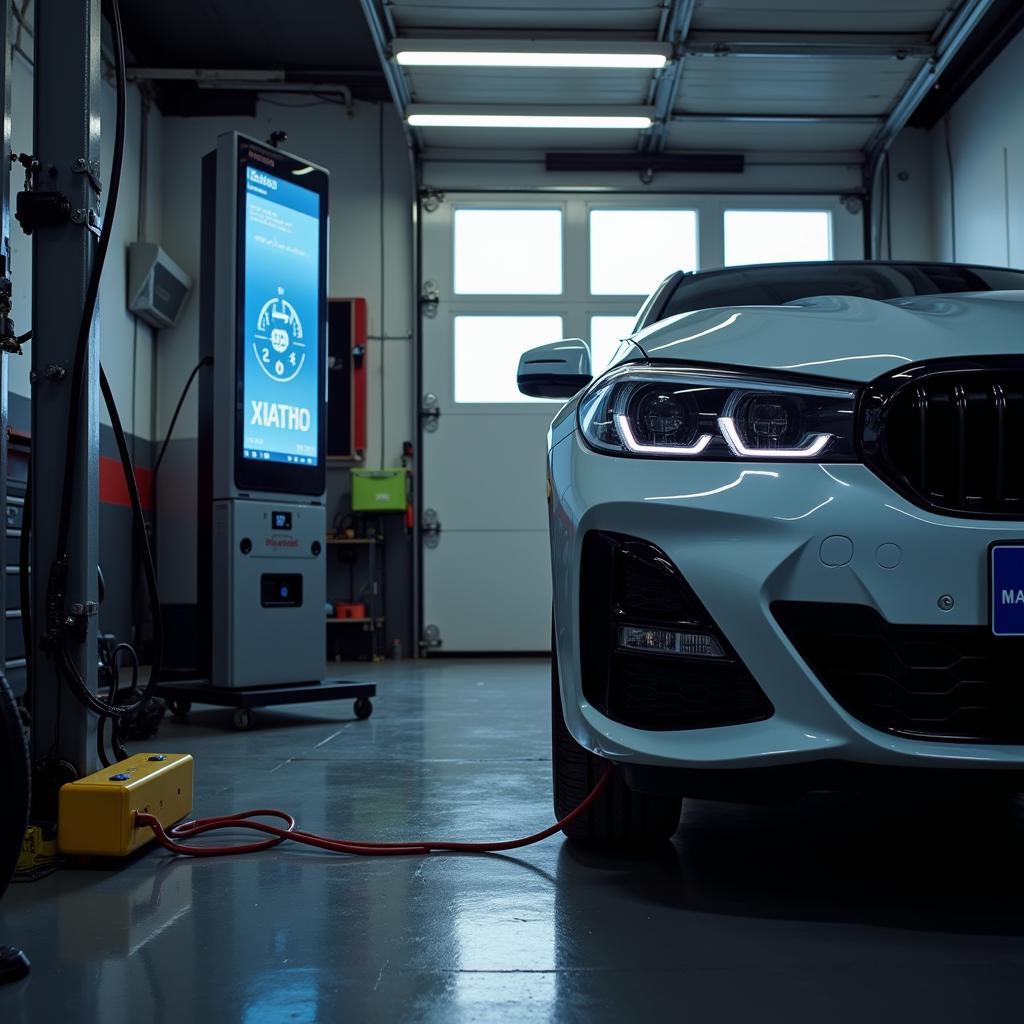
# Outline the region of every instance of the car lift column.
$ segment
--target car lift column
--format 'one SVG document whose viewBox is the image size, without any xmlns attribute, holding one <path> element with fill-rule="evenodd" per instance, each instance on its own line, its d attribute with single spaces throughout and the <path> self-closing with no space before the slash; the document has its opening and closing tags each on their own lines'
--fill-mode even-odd
<svg viewBox="0 0 1024 1024">
<path fill-rule="evenodd" d="M 40 648 L 39 639 L 45 630 L 47 575 L 55 557 L 75 349 L 96 242 L 92 229 L 100 205 L 94 184 L 99 182 L 101 37 L 100 0 L 39 0 L 34 11 L 34 154 L 40 164 L 36 189 L 62 193 L 70 203 L 71 219 L 57 225 L 39 225 L 33 232 L 31 459 L 32 513 L 32 747 L 34 763 L 67 761 L 79 776 L 95 770 L 94 721 L 62 680 L 52 657 Z M 74 479 L 66 602 L 69 610 L 78 603 L 90 611 L 86 639 L 69 652 L 91 691 L 97 688 L 98 463 L 99 459 L 98 396 L 99 344 L 94 324 L 90 338 L 74 457 L 77 461 Z"/>
</svg>

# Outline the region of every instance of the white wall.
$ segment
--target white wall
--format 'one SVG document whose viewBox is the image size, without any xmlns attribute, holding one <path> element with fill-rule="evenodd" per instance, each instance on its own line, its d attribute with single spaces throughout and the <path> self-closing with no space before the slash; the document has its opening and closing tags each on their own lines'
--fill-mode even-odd
<svg viewBox="0 0 1024 1024">
<path fill-rule="evenodd" d="M 881 231 L 879 257 L 883 258 L 928 260 L 935 258 L 935 227 L 933 209 L 933 193 L 936 170 L 932 163 L 931 140 L 927 130 L 907 129 L 896 139 L 889 152 L 887 165 L 875 200 L 881 207 Z M 887 204 L 885 198 L 886 184 L 890 191 Z M 891 226 L 885 219 L 891 215 Z"/>
<path fill-rule="evenodd" d="M 951 109 L 945 122 L 940 122 L 930 131 L 929 150 L 933 185 L 931 201 L 934 256 L 942 259 L 998 265 L 1024 266 L 1024 55 L 1024 34 L 1018 35 Z M 947 130 L 952 163 L 953 204 L 951 198 Z M 951 206 L 955 206 L 955 252 L 951 227 Z"/>
</svg>

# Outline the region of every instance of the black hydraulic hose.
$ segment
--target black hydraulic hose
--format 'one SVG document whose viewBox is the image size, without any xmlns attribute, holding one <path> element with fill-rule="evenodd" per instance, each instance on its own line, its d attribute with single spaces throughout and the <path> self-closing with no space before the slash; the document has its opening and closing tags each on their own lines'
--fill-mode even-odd
<svg viewBox="0 0 1024 1024">
<path fill-rule="evenodd" d="M 152 551 L 145 529 L 145 522 L 133 466 L 131 461 L 126 438 L 107 378 L 101 366 L 100 371 L 100 386 L 111 420 L 112 427 L 126 478 L 134 518 L 141 526 L 143 567 L 152 607 L 153 627 L 152 659 L 149 678 L 138 699 L 129 704 L 120 705 L 103 700 L 90 690 L 78 671 L 66 647 L 60 648 L 59 657 L 66 676 L 77 698 L 97 714 L 118 719 L 143 708 L 154 694 L 160 678 L 163 647 L 163 623 Z"/>
<path fill-rule="evenodd" d="M 138 674 L 140 666 L 137 653 L 129 643 L 119 643 L 109 653 L 109 663 L 108 668 L 111 674 L 111 680 L 107 698 L 110 705 L 115 702 L 120 684 L 119 677 L 118 656 L 121 651 L 127 652 L 131 660 L 132 672 L 132 681 L 130 687 L 133 691 L 137 687 Z M 101 716 L 97 725 L 96 738 L 96 746 L 98 758 L 104 767 L 109 767 L 111 763 L 105 747 L 105 734 L 106 716 Z M 120 740 L 117 729 L 118 722 L 114 720 L 112 728 L 112 740 L 111 745 L 117 760 L 124 760 L 128 755 Z"/>
<path fill-rule="evenodd" d="M 112 427 L 127 482 L 132 511 L 141 535 L 141 549 L 143 568 L 150 599 L 153 631 L 150 673 L 139 707 L 145 704 L 156 688 L 161 670 L 163 649 L 163 625 L 157 578 L 153 555 L 146 529 L 146 525 L 137 483 L 126 437 L 107 377 L 101 365 L 100 370 L 100 386 L 111 420 Z M 115 666 L 118 652 L 128 645 L 118 644 L 113 654 Z"/>
</svg>

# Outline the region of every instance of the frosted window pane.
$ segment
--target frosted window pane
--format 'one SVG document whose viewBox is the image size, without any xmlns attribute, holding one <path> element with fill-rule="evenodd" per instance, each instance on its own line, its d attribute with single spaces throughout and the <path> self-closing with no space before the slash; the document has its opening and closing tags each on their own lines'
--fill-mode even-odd
<svg viewBox="0 0 1024 1024">
<path fill-rule="evenodd" d="M 477 316 L 465 315 L 454 317 L 454 361 L 455 373 L 454 398 L 457 403 L 518 403 L 550 400 L 529 398 L 518 391 L 516 379 L 520 356 L 528 349 L 562 339 L 563 324 L 561 316 Z"/>
<path fill-rule="evenodd" d="M 480 209 L 459 209 L 454 214 L 454 289 L 457 294 L 562 294 L 562 210 Z"/>
<path fill-rule="evenodd" d="M 601 315 L 591 317 L 591 355 L 592 371 L 595 377 L 607 368 L 622 339 L 630 334 L 635 320 L 634 316 Z"/>
<path fill-rule="evenodd" d="M 647 295 L 669 274 L 677 270 L 691 271 L 697 269 L 697 214 L 691 210 L 592 210 L 590 214 L 590 286 L 592 294 Z"/>
<path fill-rule="evenodd" d="M 831 213 L 827 211 L 773 211 L 731 210 L 724 213 L 724 261 L 726 266 L 746 264 L 825 260 L 832 260 Z"/>
</svg>

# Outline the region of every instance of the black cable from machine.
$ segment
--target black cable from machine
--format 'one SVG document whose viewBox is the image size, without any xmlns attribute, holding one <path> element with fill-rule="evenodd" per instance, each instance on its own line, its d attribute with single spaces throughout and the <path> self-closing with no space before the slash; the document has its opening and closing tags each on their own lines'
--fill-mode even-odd
<svg viewBox="0 0 1024 1024">
<path fill-rule="evenodd" d="M 202 367 L 213 364 L 213 356 L 206 356 L 197 363 L 191 372 L 184 386 L 171 419 L 165 437 L 153 466 L 152 475 L 156 476 L 165 454 L 173 433 L 179 415 L 192 384 Z"/>
</svg>

